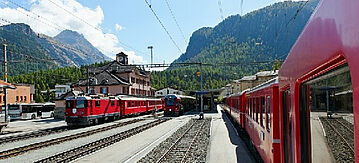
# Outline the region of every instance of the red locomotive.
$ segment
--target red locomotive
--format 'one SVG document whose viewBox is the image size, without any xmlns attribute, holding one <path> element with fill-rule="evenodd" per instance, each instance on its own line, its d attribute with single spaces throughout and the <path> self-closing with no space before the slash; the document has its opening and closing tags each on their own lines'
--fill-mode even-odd
<svg viewBox="0 0 359 163">
<path fill-rule="evenodd" d="M 66 121 L 69 126 L 77 126 L 95 124 L 102 122 L 106 120 L 115 120 L 121 117 L 129 115 L 135 115 L 162 109 L 162 103 L 161 99 L 144 98 L 140 98 L 127 96 L 112 96 L 108 97 L 94 96 L 79 96 L 77 97 L 71 97 L 66 100 L 65 117 Z"/>
<path fill-rule="evenodd" d="M 351 162 L 359 162 L 359 99 L 359 73 L 359 32 L 357 15 L 359 15 L 359 1 L 349 0 L 344 3 L 333 0 L 322 0 L 291 50 L 279 71 L 279 77 L 261 85 L 241 93 L 229 96 L 226 100 L 226 110 L 241 127 L 245 129 L 264 162 L 319 162 L 316 153 L 323 154 L 328 147 L 317 147 L 316 143 L 323 141 L 331 141 L 321 134 L 314 136 L 317 131 L 312 128 L 316 123 L 321 125 L 318 117 L 336 113 L 337 118 L 349 118 L 348 123 L 351 122 L 354 127 L 352 140 L 356 143 L 347 143 L 349 148 L 342 148 L 349 150 L 352 144 L 350 159 L 352 158 Z M 327 146 L 336 142 L 327 142 Z M 347 151 L 342 150 L 342 156 Z M 333 157 L 329 153 L 328 157 Z"/>
<path fill-rule="evenodd" d="M 177 95 L 172 94 L 165 96 L 164 101 L 164 109 L 163 107 L 164 112 L 164 116 L 177 116 L 181 115 L 185 112 L 189 110 L 194 108 L 196 100 L 194 97 L 189 96 Z"/>
</svg>

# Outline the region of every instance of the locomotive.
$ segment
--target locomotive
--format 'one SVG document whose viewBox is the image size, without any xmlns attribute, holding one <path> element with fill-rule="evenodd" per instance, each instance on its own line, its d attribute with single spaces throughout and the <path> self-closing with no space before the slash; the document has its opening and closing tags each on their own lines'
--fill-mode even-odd
<svg viewBox="0 0 359 163">
<path fill-rule="evenodd" d="M 188 111 L 194 108 L 196 101 L 196 100 L 194 97 L 181 95 L 169 94 L 164 97 L 164 106 L 163 111 L 164 109 L 164 116 L 178 116 L 183 114 L 183 113 Z"/>
<path fill-rule="evenodd" d="M 86 96 L 70 97 L 66 99 L 65 118 L 66 121 L 69 126 L 82 126 L 101 123 L 107 120 L 116 120 L 122 117 L 130 115 L 136 115 L 151 112 L 162 109 L 162 100 L 153 98 L 143 98 L 127 96 L 124 95 L 120 96 L 110 96 L 106 97 L 97 95 L 92 96 Z"/>
</svg>

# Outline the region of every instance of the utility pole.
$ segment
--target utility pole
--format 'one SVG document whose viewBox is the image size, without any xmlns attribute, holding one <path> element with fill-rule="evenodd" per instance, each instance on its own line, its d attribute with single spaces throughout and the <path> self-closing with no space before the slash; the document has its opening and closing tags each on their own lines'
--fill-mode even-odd
<svg viewBox="0 0 359 163">
<path fill-rule="evenodd" d="M 4 42 L 3 46 L 4 58 L 4 80 L 7 84 L 7 55 L 6 48 L 7 46 Z M 5 122 L 8 122 L 8 113 L 7 98 L 7 90 L 8 89 L 4 88 L 4 97 L 5 113 Z"/>
<path fill-rule="evenodd" d="M 90 86 L 89 73 L 89 67 L 87 67 L 86 72 L 87 70 L 86 74 L 87 72 L 87 82 L 86 93 L 89 94 Z"/>
<path fill-rule="evenodd" d="M 148 50 L 149 48 L 151 52 L 151 67 L 152 69 L 153 59 L 153 46 L 148 46 Z"/>
</svg>

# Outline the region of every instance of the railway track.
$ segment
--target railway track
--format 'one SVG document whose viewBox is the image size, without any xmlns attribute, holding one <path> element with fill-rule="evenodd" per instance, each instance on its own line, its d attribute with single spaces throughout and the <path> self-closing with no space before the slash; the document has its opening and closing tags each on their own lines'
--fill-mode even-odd
<svg viewBox="0 0 359 163">
<path fill-rule="evenodd" d="M 59 127 L 48 129 L 36 131 L 24 134 L 17 135 L 4 137 L 0 138 L 0 145 L 3 144 L 18 141 L 27 139 L 32 138 L 39 137 L 52 134 L 59 133 L 69 130 L 67 126 L 61 126 L 63 127 Z"/>
<path fill-rule="evenodd" d="M 3 144 L 18 141 L 27 139 L 32 138 L 40 137 L 52 134 L 60 133 L 69 130 L 68 126 L 62 126 L 60 127 L 56 127 L 54 128 L 41 130 L 28 133 L 16 135 L 11 136 L 3 137 L 0 138 L 0 145 Z M 153 115 L 148 115 L 143 117 L 144 119 L 148 118 L 152 118 Z M 163 115 L 163 112 L 157 114 L 158 117 Z"/>
<path fill-rule="evenodd" d="M 36 161 L 36 163 L 58 162 L 69 162 L 77 159 L 78 158 L 82 157 L 101 149 L 106 147 L 123 140 L 127 138 L 142 132 L 148 129 L 170 120 L 171 119 L 160 119 L 146 124 L 126 131 L 101 139 L 97 141 L 93 142 L 87 144 L 73 149 L 53 156 L 40 160 Z"/>
<path fill-rule="evenodd" d="M 354 147 L 354 133 L 352 129 L 348 126 L 343 123 L 345 122 L 341 122 L 341 118 L 332 118 L 320 117 L 321 121 L 323 122 L 324 126 L 327 126 L 326 132 L 328 133 L 327 138 L 333 152 L 334 156 L 338 162 L 347 162 L 353 159 L 354 157 L 355 152 Z"/>
<path fill-rule="evenodd" d="M 156 161 L 157 163 L 166 162 L 180 162 L 182 163 L 187 162 L 191 162 L 190 155 L 190 154 L 198 145 L 199 135 L 203 132 L 203 128 L 207 122 L 208 121 L 204 120 L 202 121 L 198 121 L 201 123 L 192 123 L 190 127 L 173 143 L 161 157 Z"/>
<path fill-rule="evenodd" d="M 96 129 L 79 133 L 71 135 L 53 139 L 48 140 L 24 146 L 0 152 L 0 160 L 1 160 L 17 156 L 18 155 L 31 151 L 45 147 L 68 141 L 95 134 L 101 132 L 109 130 L 127 125 L 135 123 L 142 121 L 144 121 L 144 119 L 135 119 L 128 121 L 119 123 L 101 128 Z"/>
</svg>

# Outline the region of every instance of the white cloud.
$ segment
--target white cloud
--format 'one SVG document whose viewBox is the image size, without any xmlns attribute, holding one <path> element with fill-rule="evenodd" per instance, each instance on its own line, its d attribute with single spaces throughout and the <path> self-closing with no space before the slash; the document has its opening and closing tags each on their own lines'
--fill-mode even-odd
<svg viewBox="0 0 359 163">
<path fill-rule="evenodd" d="M 91 9 L 82 5 L 75 0 L 51 0 L 62 8 L 59 7 L 47 0 L 30 0 L 31 4 L 30 13 L 21 8 L 0 8 L 0 17 L 6 18 L 14 23 L 25 23 L 31 26 L 32 29 L 36 32 L 45 34 L 51 36 L 57 35 L 64 28 L 79 32 L 93 45 L 106 55 L 112 57 L 117 53 L 122 51 L 129 55 L 129 59 L 130 63 L 143 63 L 144 61 L 142 57 L 137 55 L 132 51 L 127 51 L 119 45 L 119 40 L 116 35 L 109 33 L 104 33 L 101 29 L 101 25 L 104 20 L 104 14 L 102 9 L 99 5 L 95 9 Z M 116 23 L 116 30 L 120 30 L 124 28 Z M 69 14 L 67 11 L 71 12 L 73 14 Z M 40 17 L 36 16 L 40 15 Z"/>
<path fill-rule="evenodd" d="M 120 31 L 124 29 L 121 25 L 117 24 L 115 24 L 115 27 L 116 31 Z"/>
</svg>

